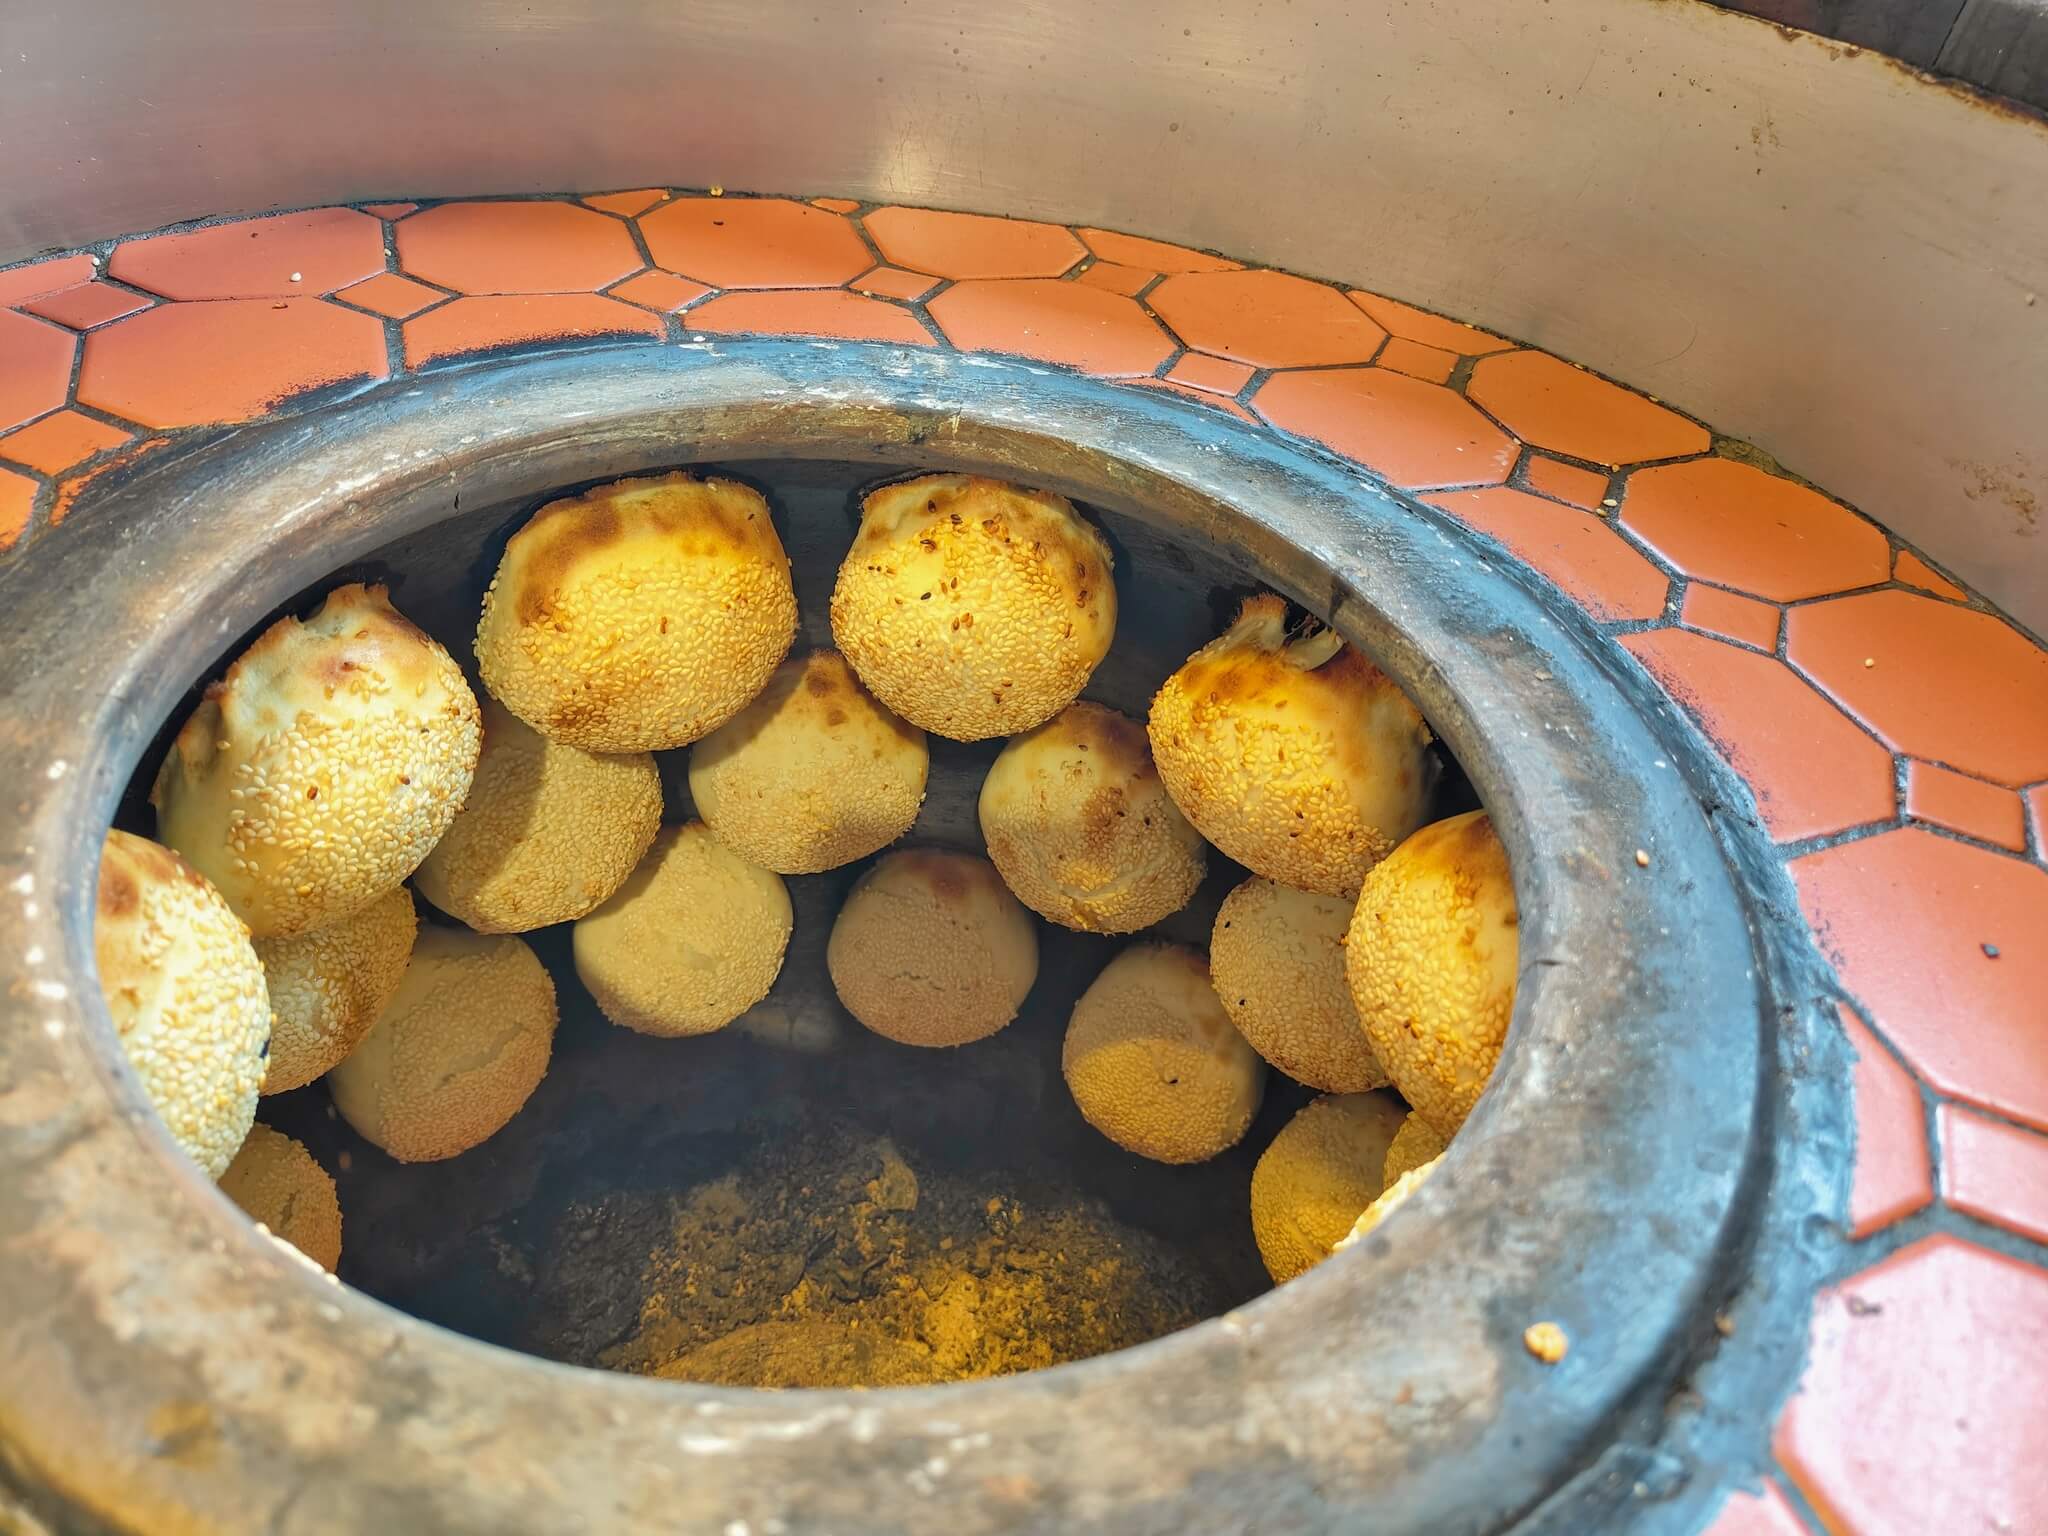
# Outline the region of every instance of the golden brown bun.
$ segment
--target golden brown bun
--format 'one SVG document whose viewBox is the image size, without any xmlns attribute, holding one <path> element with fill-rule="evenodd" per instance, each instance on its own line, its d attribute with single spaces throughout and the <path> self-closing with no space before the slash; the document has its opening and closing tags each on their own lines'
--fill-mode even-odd
<svg viewBox="0 0 2048 1536">
<path fill-rule="evenodd" d="M 215 1179 L 227 1168 L 253 1121 L 271 1018 L 263 972 L 244 925 L 214 888 L 182 858 L 157 844 L 115 829 L 106 838 L 98 876 L 94 937 L 99 981 L 124 1053 L 173 1138 Z"/>
<path fill-rule="evenodd" d="M 1084 700 L 1008 744 L 993 764 L 979 795 L 979 820 L 990 856 L 1012 891 L 1033 911 L 1066 927 L 1097 933 L 1129 933 L 1149 926 L 1183 907 L 1202 882 L 1207 847 L 1168 797 L 1151 760 L 1144 728 L 1127 716 Z"/>
<path fill-rule="evenodd" d="M 737 482 L 675 474 L 616 482 L 542 507 L 510 541 L 483 603 L 475 648 L 484 683 L 515 714 L 553 741 L 599 753 L 658 751 L 686 745 L 724 723 L 760 690 L 794 638 L 797 611 L 787 559 L 762 496 Z"/>
<path fill-rule="evenodd" d="M 287 937 L 338 922 L 383 896 L 409 876 L 446 830 L 468 791 L 480 744 L 477 701 L 449 654 L 391 608 L 384 587 L 353 584 L 334 589 L 309 619 L 281 618 L 239 656 L 182 727 L 151 791 L 161 837 L 211 880 L 256 937 Z"/>
<path fill-rule="evenodd" d="M 268 1060 L 262 1091 L 270 1095 L 307 1085 L 347 1057 L 389 1003 L 406 973 L 418 927 L 411 891 L 401 886 L 342 921 L 293 938 L 256 940 L 255 949 L 265 974 L 272 1017 Z"/>
<path fill-rule="evenodd" d="M 1014 734 L 1043 723 L 1076 698 L 1109 648 L 1116 624 L 1116 598 L 1107 543 L 1063 498 L 975 476 L 935 474 L 878 489 L 866 498 L 860 531 L 840 569 L 830 607 L 834 639 L 868 688 L 893 712 L 930 733 L 963 742 Z"/>
<path fill-rule="evenodd" d="M 1373 1054 L 1351 996 L 1345 973 L 1344 942 L 1355 904 L 1350 900 L 1294 890 L 1256 876 L 1235 888 L 1220 906 L 1211 938 L 1210 965 L 1218 995 L 1236 1027 L 1270 1064 L 1309 1086 L 1329 1093 L 1356 1094 L 1387 1086 L 1389 1079 Z"/>
<path fill-rule="evenodd" d="M 1326 1259 L 1384 1188 L 1383 1168 L 1387 1151 L 1404 1119 L 1405 1110 L 1393 1093 L 1375 1092 L 1350 1095 L 1325 1095 L 1304 1106 L 1277 1135 L 1256 1164 L 1251 1183 L 1252 1225 L 1261 1255 L 1275 1283 L 1283 1283 Z"/>
<path fill-rule="evenodd" d="M 731 720 L 691 748 L 688 778 L 696 810 L 722 842 L 757 864 L 784 875 L 822 873 L 878 851 L 909 831 L 924 797 L 929 763 L 925 733 L 890 713 L 875 700 L 837 651 L 821 649 L 782 662 L 764 690 Z"/>
<path fill-rule="evenodd" d="M 338 1266 L 342 1240 L 342 1219 L 335 1183 L 301 1143 L 264 1125 L 254 1125 L 242 1147 L 219 1180 L 219 1187 L 251 1220 L 294 1247 L 331 1274 Z"/>
<path fill-rule="evenodd" d="M 1367 871 L 1422 821 L 1434 778 L 1427 726 L 1399 687 L 1328 629 L 1289 641 L 1284 601 L 1269 594 L 1247 600 L 1229 631 L 1191 657 L 1160 689 L 1151 706 L 1149 728 L 1154 757 L 1169 792 L 1193 825 L 1225 854 L 1277 884 L 1327 895 L 1354 897 Z"/>
<path fill-rule="evenodd" d="M 417 887 L 436 907 L 481 933 L 520 933 L 580 918 L 611 896 L 641 861 L 660 826 L 663 804 L 658 768 L 647 753 L 595 754 L 549 741 L 488 695 L 483 702 L 484 742 L 468 801 L 414 876 Z"/>
</svg>

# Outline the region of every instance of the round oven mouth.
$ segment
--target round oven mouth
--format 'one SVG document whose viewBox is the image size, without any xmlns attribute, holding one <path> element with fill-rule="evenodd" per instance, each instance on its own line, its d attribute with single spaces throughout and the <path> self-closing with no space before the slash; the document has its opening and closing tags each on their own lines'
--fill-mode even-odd
<svg viewBox="0 0 2048 1536">
<path fill-rule="evenodd" d="M 1179 402 L 1017 363 L 852 344 L 741 342 L 653 349 L 613 347 L 449 370 L 190 444 L 75 513 L 60 562 L 34 547 L 0 578 L 10 697 L 0 770 L 18 805 L 0 835 L 0 877 L 11 933 L 0 996 L 0 1291 L 14 1303 L 0 1339 L 32 1392 L 0 1403 L 0 1476 L 112 1529 L 140 1528 L 165 1508 L 217 1511 L 254 1526 L 316 1490 L 334 1527 L 755 1530 L 1242 1529 L 1287 1509 L 1305 1526 L 1493 1530 L 1532 1507 L 1664 1396 L 1744 1241 L 1768 1146 L 1760 1075 L 1772 1001 L 1744 886 L 1693 791 L 1694 749 L 1592 640 L 1583 620 L 1443 516 L 1308 448 Z M 1022 1377 L 884 1392 L 760 1393 L 647 1381 L 552 1364 L 460 1338 L 330 1284 L 263 1241 L 171 1146 L 124 1068 L 94 980 L 90 895 L 103 829 L 159 722 L 248 626 L 322 575 L 458 512 L 681 462 L 816 458 L 1002 474 L 1197 540 L 1331 623 L 1406 687 L 1471 778 L 1512 854 L 1523 928 L 1515 1022 L 1496 1078 L 1436 1177 L 1365 1243 L 1235 1312 L 1132 1349 Z M 1572 1342 L 1563 1364 L 1534 1361 L 1521 1337 L 1537 1321 L 1560 1322 Z"/>
</svg>

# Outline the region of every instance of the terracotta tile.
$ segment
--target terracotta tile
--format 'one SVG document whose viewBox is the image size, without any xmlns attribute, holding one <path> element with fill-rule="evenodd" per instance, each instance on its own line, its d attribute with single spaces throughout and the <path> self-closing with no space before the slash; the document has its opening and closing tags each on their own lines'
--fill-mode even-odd
<svg viewBox="0 0 2048 1536">
<path fill-rule="evenodd" d="M 2008 856 L 1963 844 L 1917 827 L 1886 832 L 1802 857 L 1790 865 L 1804 910 L 1824 954 L 1834 962 L 1845 986 L 1924 1081 L 1939 1092 L 2032 1124 L 2048 1126 L 2048 1031 L 2042 1030 L 2042 999 L 2048 996 L 2048 871 Z"/>
<path fill-rule="evenodd" d="M 427 281 L 471 295 L 590 292 L 607 286 L 644 265 L 629 232 L 619 221 L 572 204 L 539 201 L 449 203 L 408 217 L 396 230 L 397 251 L 404 270 Z"/>
<path fill-rule="evenodd" d="M 1454 354 L 1400 337 L 1392 337 L 1374 360 L 1376 365 L 1408 376 L 1439 384 L 1447 382 L 1459 361 Z"/>
<path fill-rule="evenodd" d="M 664 271 L 647 271 L 631 277 L 607 290 L 608 294 L 665 314 L 678 311 L 715 290 L 705 285 Z"/>
<path fill-rule="evenodd" d="M 1791 660 L 1901 752 L 1947 764 L 2016 787 L 2048 777 L 2048 655 L 1997 617 L 1895 589 L 1797 607 L 1788 615 L 1788 653 Z"/>
<path fill-rule="evenodd" d="M 911 313 L 894 305 L 842 290 L 799 290 L 771 292 L 744 292 L 719 295 L 688 313 L 690 330 L 729 334 L 799 335 L 923 346 L 935 345 L 931 336 Z"/>
<path fill-rule="evenodd" d="M 1942 1197 L 1947 1204 L 1978 1218 L 2043 1243 L 2048 1243 L 2048 1137 L 1999 1122 L 1955 1105 L 1943 1104 L 1936 1111 L 1937 1134 L 1942 1150 Z"/>
<path fill-rule="evenodd" d="M 1244 364 L 1189 351 L 1176 361 L 1165 377 L 1179 384 L 1217 394 L 1235 396 L 1251 378 L 1255 370 Z"/>
<path fill-rule="evenodd" d="M 1853 1179 L 1849 1202 L 1850 1236 L 1858 1240 L 1930 1204 L 1934 1197 L 1923 1102 L 1916 1081 L 1847 1007 L 1837 1004 L 1840 1019 L 1856 1058 L 1852 1072 L 1856 1135 Z"/>
<path fill-rule="evenodd" d="M 1532 454 L 1526 464 L 1525 475 L 1530 489 L 1589 511 L 1599 511 L 1608 495 L 1611 477 L 1540 454 Z"/>
<path fill-rule="evenodd" d="M 1964 589 L 1941 575 L 1911 550 L 1899 550 L 1894 575 L 1899 581 L 1934 594 L 1957 601 L 1967 601 L 1968 594 Z"/>
<path fill-rule="evenodd" d="M 114 248 L 107 274 L 125 283 L 174 299 L 305 298 L 323 294 L 372 274 L 384 267 L 383 228 L 375 218 L 348 208 L 327 208 L 234 221 L 198 230 L 126 241 Z"/>
<path fill-rule="evenodd" d="M 1476 366 L 1466 392 L 1525 442 L 1595 464 L 1619 465 L 1701 452 L 1711 446 L 1708 431 L 1642 396 L 1540 351 L 1515 351 L 1484 357 Z"/>
<path fill-rule="evenodd" d="M 2048 857 L 2048 783 L 2029 790 L 2025 795 L 2032 831 L 2033 842 L 2037 856 Z"/>
<path fill-rule="evenodd" d="M 1096 261 L 1078 275 L 1075 280 L 1106 291 L 1134 297 L 1160 274 L 1153 271 L 1101 261 Z"/>
<path fill-rule="evenodd" d="M 446 299 L 448 295 L 442 291 L 394 273 L 384 272 L 339 291 L 334 297 L 389 318 L 404 319 Z"/>
<path fill-rule="evenodd" d="M 1170 377 L 1164 378 L 1140 377 L 1121 381 L 1129 384 L 1183 396 L 1204 405 L 1221 409 L 1245 421 L 1256 423 L 1257 419 L 1234 400 L 1202 389 L 1177 382 Z"/>
<path fill-rule="evenodd" d="M 1774 1485 L 1766 1482 L 1758 1495 L 1739 1490 L 1730 1495 L 1717 1516 L 1700 1536 L 1807 1536 L 1807 1530 Z"/>
<path fill-rule="evenodd" d="M 0 440 L 0 455 L 52 476 L 100 452 L 129 440 L 131 434 L 68 408 L 51 414 Z"/>
<path fill-rule="evenodd" d="M 725 289 L 840 286 L 872 266 L 874 259 L 847 218 L 791 200 L 683 197 L 642 218 L 640 229 L 656 262 L 674 271 Z"/>
<path fill-rule="evenodd" d="M 1237 270 L 1241 264 L 1232 260 L 1160 241 L 1084 226 L 1078 233 L 1089 249 L 1101 260 L 1168 273 L 1206 271 Z"/>
<path fill-rule="evenodd" d="M 667 195 L 666 190 L 657 188 L 586 196 L 580 199 L 587 206 L 627 218 L 632 218 L 650 209 Z"/>
<path fill-rule="evenodd" d="M 1884 581 L 1891 552 L 1881 530 L 1816 492 L 1733 459 L 1710 458 L 1639 471 L 1628 479 L 1619 516 L 1641 539 L 1687 573 L 1718 584 L 1784 602 Z"/>
<path fill-rule="evenodd" d="M 1663 612 L 1669 580 L 1600 518 L 1505 486 L 1425 497 L 1500 543 L 1511 553 L 1554 583 L 1598 621 L 1652 619 Z"/>
<path fill-rule="evenodd" d="M 1261 386 L 1252 400 L 1256 410 L 1274 425 L 1321 442 L 1406 489 L 1504 482 L 1516 456 L 1515 443 L 1453 391 L 1376 368 L 1278 374 Z"/>
<path fill-rule="evenodd" d="M 291 394 L 348 380 L 383 378 L 388 372 L 383 326 L 377 319 L 316 299 L 280 300 L 255 299 L 158 306 L 87 334 L 77 390 L 79 403 L 149 426 L 165 428 L 245 420 L 269 410 Z"/>
<path fill-rule="evenodd" d="M 97 264 L 90 255 L 76 254 L 33 262 L 0 271 L 0 305 L 17 305 L 45 294 L 92 280 L 98 273 Z"/>
<path fill-rule="evenodd" d="M 11 469 L 0 468 L 0 552 L 10 548 L 27 528 L 39 484 L 32 478 Z"/>
<path fill-rule="evenodd" d="M 1789 842 L 1892 818 L 1896 811 L 1892 757 L 1780 661 L 1684 630 L 1658 630 L 1619 637 L 1669 695 L 1686 708 L 1752 790 L 1764 826 L 1774 839 Z"/>
<path fill-rule="evenodd" d="M 1259 367 L 1310 367 L 1368 361 L 1385 340 L 1385 333 L 1335 289 L 1294 275 L 1271 271 L 1195 272 L 1166 278 L 1149 296 L 1150 307 L 1193 349 L 1220 354 Z"/>
<path fill-rule="evenodd" d="M 912 273 L 888 266 L 878 266 L 849 284 L 854 291 L 906 301 L 917 301 L 937 286 L 940 280 L 925 274 Z"/>
<path fill-rule="evenodd" d="M 87 330 L 147 307 L 149 300 L 109 283 L 90 282 L 49 294 L 20 306 L 29 312 L 76 330 Z"/>
<path fill-rule="evenodd" d="M 1948 828 L 2020 852 L 2026 851 L 2025 806 L 2016 792 L 1930 764 L 1912 760 L 1908 765 L 1904 812 L 1912 819 Z"/>
<path fill-rule="evenodd" d="M 868 213 L 862 222 L 884 258 L 898 265 L 956 279 L 1061 276 L 1083 257 L 1086 251 L 1074 234 L 1063 226 L 979 215 L 891 206 Z"/>
<path fill-rule="evenodd" d="M 828 197 L 810 199 L 811 205 L 841 215 L 853 213 L 861 206 L 859 202 L 851 199 Z"/>
<path fill-rule="evenodd" d="M 1483 331 L 1391 299 L 1354 289 L 1348 297 L 1391 335 L 1462 356 L 1474 356 L 1514 348 L 1515 343 Z"/>
<path fill-rule="evenodd" d="M 1782 620 L 1782 610 L 1770 604 L 1695 582 L 1688 586 L 1680 611 L 1681 622 L 1691 628 L 1734 639 L 1767 651 L 1775 650 Z"/>
<path fill-rule="evenodd" d="M 419 206 L 415 202 L 385 202 L 361 205 L 363 210 L 382 219 L 395 221 L 411 213 Z"/>
<path fill-rule="evenodd" d="M 1075 367 L 1094 374 L 1111 376 L 1148 375 L 1176 350 L 1171 341 L 1132 299 L 1075 283 L 1037 278 L 1033 280 L 959 282 L 929 303 L 929 312 L 951 341 L 963 350 L 1005 352 Z"/>
<path fill-rule="evenodd" d="M 461 297 L 404 323 L 403 344 L 407 367 L 417 367 L 448 356 L 521 343 L 576 340 L 607 336 L 645 335 L 662 338 L 667 332 L 661 318 L 630 304 L 592 293 Z"/>
<path fill-rule="evenodd" d="M 172 443 L 175 439 L 164 436 L 151 436 L 137 439 L 91 467 L 69 475 L 58 483 L 48 514 L 49 524 L 54 527 L 63 522 L 77 504 L 102 481 L 130 469 L 139 461 Z"/>
<path fill-rule="evenodd" d="M 71 368 L 78 338 L 68 330 L 23 314 L 0 311 L 0 431 L 6 431 L 64 404 L 70 385 Z"/>
<path fill-rule="evenodd" d="M 2022 1532 L 2037 1530 L 2048 1496 L 2048 1347 L 2048 1274 L 1943 1234 L 1916 1243 L 1817 1297 L 1804 1382 L 1778 1422 L 1776 1443 L 1779 1459 L 1831 1531 L 1869 1536 L 1903 1533 Z"/>
</svg>

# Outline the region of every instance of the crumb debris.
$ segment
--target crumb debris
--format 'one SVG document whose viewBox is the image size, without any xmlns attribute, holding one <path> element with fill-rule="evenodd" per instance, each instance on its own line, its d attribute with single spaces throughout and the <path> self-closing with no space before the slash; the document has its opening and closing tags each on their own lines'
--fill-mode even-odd
<svg viewBox="0 0 2048 1536">
<path fill-rule="evenodd" d="M 1546 1364 L 1556 1364 L 1562 1361 L 1568 1352 L 1569 1342 L 1564 1330 L 1556 1322 L 1545 1321 L 1533 1324 L 1525 1330 L 1523 1340 L 1526 1348 L 1532 1356 Z"/>
</svg>

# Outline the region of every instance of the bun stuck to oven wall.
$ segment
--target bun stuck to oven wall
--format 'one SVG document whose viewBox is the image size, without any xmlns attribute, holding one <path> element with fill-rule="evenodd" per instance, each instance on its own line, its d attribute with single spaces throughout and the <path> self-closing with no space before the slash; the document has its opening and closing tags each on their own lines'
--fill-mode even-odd
<svg viewBox="0 0 2048 1536">
<path fill-rule="evenodd" d="M 106 836 L 98 876 L 94 939 L 100 985 L 124 1054 L 172 1137 L 213 1178 L 225 1171 L 250 1128 L 264 1071 L 263 1053 L 270 1031 L 270 1012 L 263 972 L 244 924 L 206 879 L 171 850 L 115 829 Z"/>
<path fill-rule="evenodd" d="M 688 745 L 724 723 L 761 690 L 793 641 L 798 613 L 787 558 L 761 494 L 735 481 L 676 474 L 615 482 L 544 506 L 511 538 L 484 598 L 474 648 L 485 686 L 521 719 L 552 741 L 596 753 L 659 751 Z"/>
<path fill-rule="evenodd" d="M 1118 618 L 1109 544 L 1063 497 L 974 476 L 934 474 L 883 487 L 866 496 L 859 531 L 840 568 L 830 605 L 834 640 L 869 689 L 893 712 L 934 735 L 964 742 L 1015 734 L 1049 720 L 1077 697 L 1110 647 Z"/>
<path fill-rule="evenodd" d="M 1435 778 L 1429 731 L 1416 707 L 1392 680 L 1328 628 L 1290 637 L 1285 601 L 1270 593 L 1247 599 L 1229 630 L 1195 654 L 1161 686 L 1152 704 L 1148 722 L 1153 752 L 1167 789 L 1191 823 L 1226 855 L 1278 884 L 1326 895 L 1354 897 L 1369 869 L 1422 821 Z"/>
<path fill-rule="evenodd" d="M 288 938 L 344 919 L 384 896 L 411 875 L 453 821 L 469 789 L 480 746 L 479 710 L 470 688 L 448 653 L 395 611 L 382 587 L 351 584 L 334 589 L 305 621 L 287 615 L 268 628 L 210 688 L 178 734 L 151 790 L 161 838 L 210 880 L 258 938 Z"/>
</svg>

